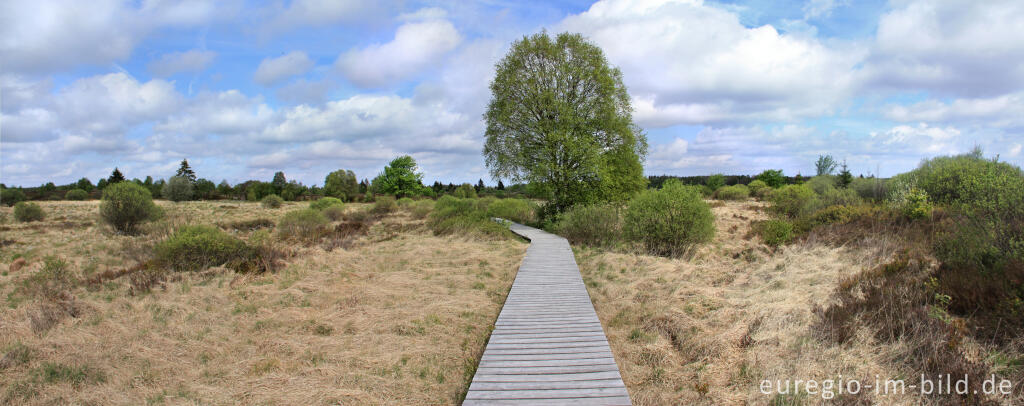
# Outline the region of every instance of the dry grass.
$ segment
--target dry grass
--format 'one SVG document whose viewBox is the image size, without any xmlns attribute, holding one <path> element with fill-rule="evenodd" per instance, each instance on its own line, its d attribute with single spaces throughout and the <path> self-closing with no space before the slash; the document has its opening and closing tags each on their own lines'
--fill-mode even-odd
<svg viewBox="0 0 1024 406">
<path fill-rule="evenodd" d="M 149 293 L 133 292 L 130 268 L 146 258 L 153 244 L 181 224 L 238 224 L 257 219 L 279 219 L 283 213 L 305 204 L 289 203 L 277 209 L 262 208 L 258 203 L 220 202 L 159 203 L 168 212 L 165 220 L 144 226 L 145 234 L 134 237 L 115 235 L 98 222 L 96 201 L 79 202 L 42 202 L 48 218 L 40 224 L 23 225 L 4 220 L 0 250 L 0 300 L 6 299 L 0 313 L 0 359 L 0 382 L 4 382 L 0 403 L 33 404 L 181 404 L 454 404 L 460 401 L 527 244 L 515 241 L 482 241 L 433 236 L 420 222 L 400 212 L 382 219 L 367 230 L 354 233 L 341 226 L 346 242 L 290 247 L 294 252 L 283 269 L 273 274 L 239 275 L 221 268 L 180 275 L 155 284 Z M 61 316 L 46 299 L 22 297 L 14 293 L 20 281 L 41 270 L 43 258 L 52 254 L 66 260 L 79 286 L 70 291 L 77 314 Z M 33 328 L 33 319 L 44 316 L 58 319 L 48 328 Z M 6 270 L 16 258 L 25 258 L 28 265 L 14 273 Z M 227 227 L 243 239 L 255 232 L 246 227 Z M 0 218 L 10 219 L 10 208 L 3 208 Z M 347 210 L 364 210 L 366 205 L 351 204 Z M 81 281 L 102 280 L 86 289 Z"/>
<path fill-rule="evenodd" d="M 834 379 L 840 375 L 872 382 L 876 374 L 883 377 L 909 376 L 909 370 L 894 370 L 890 361 L 901 350 L 898 345 L 880 345 L 867 333 L 839 346 L 816 339 L 811 327 L 815 320 L 814 307 L 830 303 L 836 285 L 843 279 L 886 261 L 893 254 L 894 244 L 885 240 L 839 248 L 808 241 L 774 250 L 753 239 L 745 239 L 751 222 L 769 218 L 760 205 L 747 202 L 725 202 L 713 208 L 718 232 L 712 242 L 699 248 L 690 258 L 675 259 L 583 249 L 576 256 L 635 405 L 692 404 L 819 404 L 821 397 L 762 395 L 757 386 L 764 379 Z M 917 403 L 911 396 L 862 397 L 833 399 L 844 403 L 895 404 Z"/>
</svg>

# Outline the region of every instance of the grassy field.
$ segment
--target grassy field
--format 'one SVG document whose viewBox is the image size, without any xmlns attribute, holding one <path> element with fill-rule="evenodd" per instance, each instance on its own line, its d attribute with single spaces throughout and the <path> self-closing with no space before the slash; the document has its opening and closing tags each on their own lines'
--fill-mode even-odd
<svg viewBox="0 0 1024 406">
<path fill-rule="evenodd" d="M 509 239 L 493 241 L 433 236 L 422 222 L 401 211 L 374 221 L 366 234 L 337 244 L 289 245 L 282 269 L 270 274 L 239 274 L 220 267 L 201 272 L 176 274 L 165 280 L 151 280 L 138 272 L 92 284 L 87 282 L 98 275 L 129 268 L 146 258 L 155 243 L 182 224 L 220 224 L 245 240 L 254 232 L 233 230 L 232 223 L 261 219 L 275 221 L 289 210 L 306 206 L 291 202 L 278 209 L 267 209 L 253 203 L 221 202 L 158 203 L 166 212 L 164 219 L 146 226 L 142 236 L 116 235 L 99 222 L 96 202 L 41 202 L 48 216 L 44 222 L 13 223 L 10 207 L 1 208 L 0 296 L 5 302 L 0 311 L 0 378 L 3 403 L 20 404 L 454 404 L 462 397 L 527 244 Z M 70 294 L 55 304 L 18 294 L 26 280 L 46 267 L 53 268 L 62 260 L 70 274 Z M 365 210 L 365 206 L 349 204 L 347 211 Z M 22 269 L 12 270 L 10 265 L 25 259 Z"/>
</svg>

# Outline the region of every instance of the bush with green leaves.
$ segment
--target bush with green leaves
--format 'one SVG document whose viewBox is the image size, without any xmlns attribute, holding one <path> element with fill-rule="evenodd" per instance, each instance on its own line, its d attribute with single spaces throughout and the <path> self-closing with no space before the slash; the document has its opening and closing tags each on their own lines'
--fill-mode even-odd
<svg viewBox="0 0 1024 406">
<path fill-rule="evenodd" d="M 167 199 L 176 202 L 187 201 L 193 199 L 193 183 L 187 178 L 183 176 L 174 176 L 169 179 L 163 187 L 161 191 L 162 196 Z"/>
<path fill-rule="evenodd" d="M 836 188 L 837 182 L 836 177 L 831 175 L 820 175 L 811 178 L 802 184 L 812 190 L 820 196 L 828 191 Z"/>
<path fill-rule="evenodd" d="M 160 211 L 154 203 L 151 195 L 148 189 L 133 182 L 118 182 L 104 187 L 99 209 L 101 218 L 116 230 L 123 233 L 134 233 L 140 223 L 159 217 Z"/>
<path fill-rule="evenodd" d="M 179 228 L 166 239 L 158 243 L 154 248 L 154 261 L 157 266 L 178 271 L 196 271 L 205 269 L 212 266 L 226 265 L 230 268 L 235 268 L 247 261 L 253 255 L 246 243 L 216 227 L 205 225 L 187 225 Z"/>
<path fill-rule="evenodd" d="M 286 213 L 278 223 L 276 229 L 279 238 L 286 240 L 300 240 L 310 242 L 316 241 L 328 231 L 328 227 L 330 223 L 325 215 L 319 210 L 310 208 L 294 210 Z"/>
<path fill-rule="evenodd" d="M 793 239 L 795 232 L 794 224 L 786 220 L 776 219 L 772 219 L 760 223 L 755 226 L 755 230 L 762 238 L 765 243 L 770 246 L 778 246 L 786 243 Z"/>
<path fill-rule="evenodd" d="M 782 170 L 765 170 L 760 174 L 756 176 L 756 179 L 764 182 L 770 187 L 775 188 L 779 188 L 785 184 L 785 179 Z"/>
<path fill-rule="evenodd" d="M 26 200 L 24 192 L 19 189 L 9 188 L 0 189 L 0 202 L 8 206 L 13 206 L 19 202 Z"/>
<path fill-rule="evenodd" d="M 624 218 L 624 228 L 626 236 L 632 240 L 640 242 L 648 251 L 660 255 L 679 255 L 693 245 L 711 240 L 715 232 L 714 218 L 709 206 L 702 198 L 698 188 L 685 186 L 674 180 L 670 180 L 659 190 L 646 190 L 630 200 Z"/>
<path fill-rule="evenodd" d="M 903 208 L 904 215 L 911 219 L 922 219 L 930 216 L 932 208 L 927 193 L 920 189 L 915 188 L 910 190 L 906 197 L 906 203 Z"/>
<path fill-rule="evenodd" d="M 432 211 L 436 203 L 432 200 L 420 200 L 415 202 L 409 206 L 409 210 L 412 217 L 416 219 L 423 219 L 427 217 Z"/>
<path fill-rule="evenodd" d="M 333 205 L 321 210 L 325 217 L 332 221 L 337 221 L 342 219 L 345 215 L 345 207 L 338 205 Z"/>
<path fill-rule="evenodd" d="M 574 206 L 563 213 L 553 227 L 555 233 L 564 237 L 572 243 L 605 248 L 612 247 L 623 239 L 621 209 L 619 205 L 611 203 L 604 204 L 582 205 Z"/>
<path fill-rule="evenodd" d="M 815 208 L 833 206 L 837 205 L 854 206 L 863 203 L 863 199 L 855 192 L 857 191 L 847 188 L 831 188 L 833 189 L 828 189 L 822 194 L 818 196 Z"/>
<path fill-rule="evenodd" d="M 761 180 L 756 179 L 751 181 L 747 186 L 750 191 L 751 195 L 756 197 L 760 197 L 759 193 L 761 190 L 769 188 L 769 187 L 765 182 Z"/>
<path fill-rule="evenodd" d="M 744 200 L 748 199 L 750 195 L 750 191 L 748 187 L 741 184 L 729 186 L 724 186 L 715 191 L 714 198 L 720 200 Z"/>
<path fill-rule="evenodd" d="M 884 199 L 888 195 L 887 183 L 881 179 L 877 178 L 854 178 L 849 188 L 853 190 L 863 199 L 877 201 Z"/>
<path fill-rule="evenodd" d="M 84 190 L 76 188 L 68 191 L 65 195 L 65 200 L 81 201 L 88 199 L 88 193 Z"/>
<path fill-rule="evenodd" d="M 397 205 L 400 207 L 406 207 L 410 205 L 414 202 L 414 200 L 408 197 L 403 197 L 397 200 Z"/>
<path fill-rule="evenodd" d="M 482 199 L 458 198 L 446 195 L 437 200 L 427 223 L 435 235 L 450 235 L 496 237 L 507 237 L 511 235 L 506 226 L 493 221 L 487 213 L 487 201 Z"/>
<path fill-rule="evenodd" d="M 722 174 L 713 174 L 708 177 L 705 183 L 705 185 L 713 191 L 717 191 L 720 188 L 724 187 L 726 182 L 725 176 Z"/>
<path fill-rule="evenodd" d="M 333 206 L 337 206 L 344 207 L 344 202 L 338 198 L 330 197 L 324 197 L 310 203 L 309 208 L 317 210 L 323 210 L 329 207 Z"/>
<path fill-rule="evenodd" d="M 273 209 L 279 208 L 283 205 L 284 201 L 281 197 L 275 194 L 271 194 L 264 197 L 261 201 L 261 205 L 265 208 L 275 208 Z"/>
<path fill-rule="evenodd" d="M 537 209 L 528 201 L 524 199 L 511 198 L 492 200 L 488 204 L 487 212 L 488 216 L 500 218 L 523 224 L 535 223 L 537 216 Z"/>
<path fill-rule="evenodd" d="M 371 212 L 378 215 L 382 215 L 394 212 L 398 206 L 395 197 L 391 195 L 381 195 L 383 196 L 378 196 L 371 209 Z"/>
<path fill-rule="evenodd" d="M 778 213 L 786 216 L 790 218 L 797 218 L 810 213 L 816 208 L 817 202 L 817 197 L 814 191 L 805 185 L 787 185 L 771 192 L 770 200 L 773 204 L 772 209 Z"/>
<path fill-rule="evenodd" d="M 468 183 L 464 183 L 456 188 L 452 194 L 454 197 L 461 198 L 476 198 L 477 194 L 474 187 Z"/>
<path fill-rule="evenodd" d="M 44 219 L 45 213 L 39 204 L 30 202 L 26 202 L 19 202 L 14 206 L 13 215 L 16 220 L 22 222 L 40 221 Z"/>
</svg>

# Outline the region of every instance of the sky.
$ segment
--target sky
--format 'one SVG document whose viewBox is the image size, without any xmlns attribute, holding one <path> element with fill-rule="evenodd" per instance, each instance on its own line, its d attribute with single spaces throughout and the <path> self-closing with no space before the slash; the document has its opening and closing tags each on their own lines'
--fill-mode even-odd
<svg viewBox="0 0 1024 406">
<path fill-rule="evenodd" d="M 95 182 L 117 167 L 129 178 L 168 178 L 186 157 L 200 178 L 235 183 L 251 179 L 269 181 L 277 170 L 308 185 L 320 184 L 333 169 L 352 169 L 361 178 L 372 178 L 394 157 L 408 153 L 417 160 L 426 182 L 492 182 L 482 156 L 485 112 L 495 67 L 514 41 L 540 31 L 580 33 L 603 50 L 609 62 L 620 68 L 632 99 L 634 120 L 646 133 L 651 147 L 644 166 L 646 175 L 756 174 L 767 168 L 813 176 L 816 156 L 827 153 L 846 163 L 854 174 L 889 176 L 912 169 L 925 157 L 962 153 L 980 145 L 987 155 L 1021 166 L 1024 159 L 1024 1 L 819 0 L 795 1 L 604 0 L 600 1 L 458 1 L 300 0 L 261 2 L 241 0 L 12 0 L 0 2 L 0 184 L 30 186 L 71 183 L 84 176 Z"/>
</svg>

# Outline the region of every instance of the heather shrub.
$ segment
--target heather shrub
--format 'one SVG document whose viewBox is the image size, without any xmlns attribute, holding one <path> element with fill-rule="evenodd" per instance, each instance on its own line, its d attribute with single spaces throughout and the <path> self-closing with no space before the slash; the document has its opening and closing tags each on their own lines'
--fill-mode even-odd
<svg viewBox="0 0 1024 406">
<path fill-rule="evenodd" d="M 415 202 L 409 206 L 410 213 L 414 219 L 424 219 L 430 214 L 434 207 L 435 203 L 433 200 L 421 200 Z"/>
<path fill-rule="evenodd" d="M 323 210 L 329 207 L 334 206 L 344 207 L 344 202 L 338 198 L 330 197 L 324 197 L 310 203 L 309 208 L 316 210 Z"/>
<path fill-rule="evenodd" d="M 468 183 L 464 183 L 456 188 L 453 193 L 454 197 L 461 198 L 477 198 L 477 193 L 473 186 Z"/>
<path fill-rule="evenodd" d="M 748 187 L 744 185 L 738 184 L 739 185 L 726 186 L 722 187 L 715 191 L 714 198 L 720 200 L 746 200 L 750 195 L 750 191 Z"/>
<path fill-rule="evenodd" d="M 428 218 L 428 225 L 435 235 L 449 235 L 503 237 L 510 234 L 507 227 L 492 220 L 487 214 L 487 206 L 476 199 L 443 196 L 436 202 L 433 211 Z"/>
<path fill-rule="evenodd" d="M 321 211 L 310 208 L 295 210 L 286 213 L 278 223 L 277 228 L 277 232 L 279 237 L 286 240 L 293 239 L 310 242 L 318 239 L 327 232 L 329 221 Z"/>
<path fill-rule="evenodd" d="M 619 207 L 614 204 L 594 204 L 592 205 L 576 205 L 565 211 L 554 225 L 553 229 L 555 233 L 564 237 L 574 244 L 582 244 L 597 247 L 610 247 L 622 240 L 622 221 Z"/>
<path fill-rule="evenodd" d="M 886 184 L 883 180 L 876 178 L 854 178 L 849 188 L 853 190 L 863 199 L 868 199 L 876 201 L 884 199 L 888 192 Z"/>
<path fill-rule="evenodd" d="M 227 264 L 230 268 L 247 261 L 252 254 L 248 246 L 241 240 L 215 227 L 204 225 L 189 225 L 178 228 L 171 236 L 157 244 L 154 248 L 154 258 L 155 264 L 161 267 L 178 271 L 198 271 L 209 267 Z"/>
<path fill-rule="evenodd" d="M 536 208 L 531 205 L 529 201 L 522 199 L 511 198 L 505 199 L 495 199 L 491 198 L 483 202 L 487 207 L 487 215 L 491 217 L 495 217 L 504 219 L 523 224 L 536 222 Z"/>
<path fill-rule="evenodd" d="M 697 188 L 684 186 L 677 181 L 670 180 L 659 190 L 645 190 L 630 200 L 624 218 L 624 228 L 626 236 L 632 240 L 640 242 L 650 252 L 661 255 L 679 255 L 692 245 L 710 240 L 715 231 L 714 219 L 709 206 L 703 200 Z"/>
<path fill-rule="evenodd" d="M 863 201 L 858 194 L 854 190 L 846 188 L 841 189 L 831 188 L 827 190 L 817 198 L 819 207 L 826 207 L 836 205 L 857 205 L 862 203 Z"/>
<path fill-rule="evenodd" d="M 272 208 L 274 209 L 279 208 L 283 205 L 284 201 L 281 197 L 275 194 L 271 194 L 264 197 L 261 201 L 262 207 L 267 208 Z"/>
<path fill-rule="evenodd" d="M 371 210 L 372 213 L 379 215 L 387 214 L 393 212 L 398 208 L 397 203 L 395 197 L 391 195 L 382 195 L 377 198 L 372 207 Z"/>
<path fill-rule="evenodd" d="M 827 207 L 816 211 L 810 215 L 809 221 L 812 226 L 834 224 L 843 224 L 851 221 L 858 217 L 862 211 L 850 206 L 837 205 Z"/>
<path fill-rule="evenodd" d="M 88 193 L 81 189 L 76 188 L 68 191 L 65 195 L 65 200 L 71 200 L 80 201 L 88 199 Z"/>
<path fill-rule="evenodd" d="M 765 182 L 761 180 L 756 179 L 752 181 L 747 185 L 751 195 L 759 198 L 761 197 L 760 192 L 765 189 L 769 189 L 769 186 Z"/>
<path fill-rule="evenodd" d="M 332 221 L 337 221 L 342 219 L 345 214 L 345 210 L 343 206 L 333 205 L 321 210 L 325 217 Z"/>
<path fill-rule="evenodd" d="M 148 189 L 132 182 L 118 182 L 106 187 L 103 192 L 99 209 L 101 218 L 116 230 L 125 233 L 133 233 L 141 222 L 159 217 L 160 211 L 156 206 Z"/>
<path fill-rule="evenodd" d="M 175 176 L 170 178 L 161 190 L 161 195 L 167 199 L 176 202 L 187 201 L 192 199 L 193 195 L 193 184 L 188 178 L 181 176 Z"/>
<path fill-rule="evenodd" d="M 773 219 L 758 223 L 755 227 L 755 230 L 762 238 L 765 243 L 770 246 L 778 246 L 786 243 L 793 239 L 795 232 L 794 224 L 786 220 Z"/>
<path fill-rule="evenodd" d="M 22 222 L 42 221 L 46 215 L 40 205 L 36 203 L 27 202 L 19 202 L 14 206 L 13 215 L 16 220 Z"/>
<path fill-rule="evenodd" d="M 13 206 L 19 202 L 26 200 L 26 196 L 20 189 L 5 188 L 0 190 L 0 202 L 8 206 Z"/>
<path fill-rule="evenodd" d="M 773 204 L 773 210 L 783 215 L 793 218 L 797 218 L 812 211 L 816 203 L 816 196 L 813 190 L 803 185 L 787 185 L 776 190 L 771 193 L 770 199 Z"/>
</svg>

